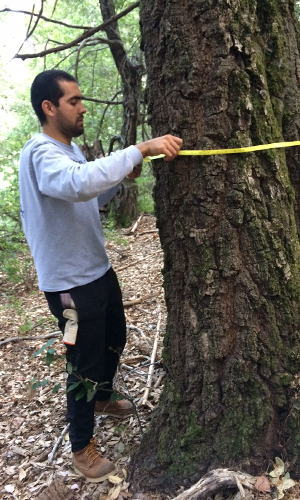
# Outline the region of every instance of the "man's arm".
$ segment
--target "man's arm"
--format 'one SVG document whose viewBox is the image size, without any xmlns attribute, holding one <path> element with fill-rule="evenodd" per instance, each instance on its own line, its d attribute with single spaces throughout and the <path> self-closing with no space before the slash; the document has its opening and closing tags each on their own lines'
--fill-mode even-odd
<svg viewBox="0 0 300 500">
<path fill-rule="evenodd" d="M 168 135 L 157 138 L 135 145 L 140 151 L 144 158 L 148 156 L 156 156 L 161 154 L 165 154 L 165 160 L 168 161 L 173 160 L 177 156 L 180 149 L 183 141 L 179 138 L 171 135 Z M 141 174 L 142 168 L 142 164 L 138 164 L 140 165 L 135 166 L 133 170 L 127 177 L 131 179 L 138 178 Z"/>
<path fill-rule="evenodd" d="M 174 159 L 177 155 L 182 145 L 182 139 L 169 134 L 164 136 L 153 139 L 136 145 L 139 150 L 144 158 L 148 156 L 156 156 L 161 154 L 165 154 L 165 160 L 170 161 Z"/>
<path fill-rule="evenodd" d="M 168 135 L 139 144 L 114 153 L 110 156 L 82 164 L 72 160 L 59 148 L 51 143 L 42 143 L 33 148 L 32 159 L 40 192 L 45 195 L 71 202 L 87 201 L 101 194 L 120 183 L 125 177 L 131 174 L 135 175 L 134 168 L 141 164 L 142 156 L 165 154 L 168 162 L 178 154 L 182 142 L 179 138 Z"/>
</svg>

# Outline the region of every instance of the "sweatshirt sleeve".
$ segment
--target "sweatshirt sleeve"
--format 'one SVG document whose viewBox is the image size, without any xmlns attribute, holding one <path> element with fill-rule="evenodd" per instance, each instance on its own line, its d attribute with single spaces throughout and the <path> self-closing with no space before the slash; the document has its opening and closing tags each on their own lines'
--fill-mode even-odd
<svg viewBox="0 0 300 500">
<path fill-rule="evenodd" d="M 97 197 L 98 201 L 98 206 L 100 207 L 105 205 L 113 198 L 120 188 L 120 184 L 117 184 L 117 185 L 113 187 L 101 194 Z"/>
<path fill-rule="evenodd" d="M 36 146 L 32 151 L 32 164 L 34 168 L 39 189 L 41 193 L 50 197 L 72 202 L 80 202 L 89 200 L 109 190 L 120 183 L 134 169 L 132 168 L 143 161 L 141 153 L 135 146 L 131 146 L 123 150 L 113 153 L 107 157 L 101 158 L 91 162 L 81 163 L 72 160 L 61 150 L 56 145 L 49 143 L 43 143 Z"/>
</svg>

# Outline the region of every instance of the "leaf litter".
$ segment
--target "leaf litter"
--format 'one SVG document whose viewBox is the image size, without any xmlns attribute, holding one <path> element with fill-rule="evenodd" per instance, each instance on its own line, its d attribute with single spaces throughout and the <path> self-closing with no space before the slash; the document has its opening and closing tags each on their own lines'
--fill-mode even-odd
<svg viewBox="0 0 300 500">
<path fill-rule="evenodd" d="M 27 500 L 37 497 L 52 484 L 65 488 L 65 498 L 93 500 L 128 500 L 131 496 L 127 479 L 127 470 L 131 455 L 140 443 L 142 431 L 146 428 L 161 393 L 164 376 L 162 357 L 162 342 L 166 321 L 166 310 L 162 285 L 162 273 L 163 259 L 158 234 L 155 230 L 155 217 L 147 215 L 142 218 L 134 233 L 119 229 L 117 236 L 107 242 L 107 252 L 118 277 L 122 291 L 127 325 L 127 342 L 115 380 L 115 390 L 129 396 L 136 406 L 138 414 L 119 420 L 104 416 L 96 416 L 94 433 L 97 438 L 99 451 L 116 464 L 116 473 L 102 483 L 92 484 L 77 476 L 71 466 L 71 447 L 66 427 L 65 368 L 58 355 L 64 355 L 64 347 L 56 325 L 56 319 L 52 317 L 43 294 L 38 289 L 36 279 L 30 293 L 21 285 L 10 285 L 0 274 L 0 280 L 2 292 L 0 296 L 0 342 L 15 337 L 33 337 L 33 339 L 7 343 L 0 346 L 0 498 L 7 499 Z M 287 475 L 282 477 L 282 464 L 275 463 L 273 479 L 279 479 L 282 487 L 280 492 L 286 500 L 296 500 L 300 498 L 298 485 L 287 491 L 293 485 Z M 159 312 L 161 319 L 156 360 L 149 395 L 144 405 L 140 405 L 146 388 L 152 350 L 157 331 Z M 54 350 L 54 363 L 47 367 L 45 360 L 45 353 L 32 357 L 49 340 L 41 338 L 53 332 L 57 334 L 51 346 Z M 249 494 L 249 498 L 269 500 L 275 496 L 269 492 L 269 481 L 262 476 L 257 483 L 257 490 Z M 219 492 L 213 499 L 228 500 L 237 496 Z M 51 462 L 48 456 L 52 453 Z"/>
</svg>

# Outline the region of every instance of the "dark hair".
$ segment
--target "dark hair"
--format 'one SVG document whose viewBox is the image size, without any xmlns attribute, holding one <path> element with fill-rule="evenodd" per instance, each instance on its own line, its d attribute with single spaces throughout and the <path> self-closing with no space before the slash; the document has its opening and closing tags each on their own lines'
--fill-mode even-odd
<svg viewBox="0 0 300 500">
<path fill-rule="evenodd" d="M 72 81 L 76 82 L 76 80 L 73 76 L 66 72 L 61 70 L 46 70 L 36 76 L 31 86 L 31 104 L 42 126 L 47 120 L 42 107 L 42 102 L 47 99 L 57 107 L 59 106 L 59 100 L 64 94 L 59 84 L 60 81 Z"/>
</svg>

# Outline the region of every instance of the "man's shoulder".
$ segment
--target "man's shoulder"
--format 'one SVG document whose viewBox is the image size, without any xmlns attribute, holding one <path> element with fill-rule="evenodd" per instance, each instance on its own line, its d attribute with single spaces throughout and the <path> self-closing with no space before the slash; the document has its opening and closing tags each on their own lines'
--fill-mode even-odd
<svg viewBox="0 0 300 500">
<path fill-rule="evenodd" d="M 31 150 L 37 146 L 48 143 L 51 143 L 52 141 L 47 139 L 47 138 L 44 134 L 40 133 L 36 133 L 31 139 L 30 138 L 24 146 L 22 150 L 23 153 Z"/>
</svg>

